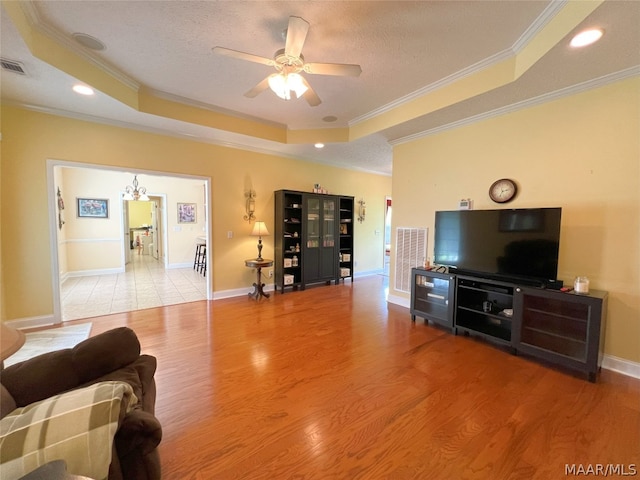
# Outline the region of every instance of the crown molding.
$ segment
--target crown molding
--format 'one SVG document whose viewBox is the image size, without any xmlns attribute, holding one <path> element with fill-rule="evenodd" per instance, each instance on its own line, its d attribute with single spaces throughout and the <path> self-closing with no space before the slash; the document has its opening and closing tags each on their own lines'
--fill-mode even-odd
<svg viewBox="0 0 640 480">
<path fill-rule="evenodd" d="M 422 88 L 358 117 L 352 119 L 349 123 L 350 127 L 374 118 L 399 107 L 427 94 L 447 86 L 490 67 L 514 56 L 522 50 L 567 4 L 567 0 L 551 1 L 543 11 L 516 41 L 513 46 L 495 54 Z"/>
<path fill-rule="evenodd" d="M 636 66 L 630 68 L 564 88 L 535 97 L 508 105 L 476 115 L 472 116 L 431 129 L 389 141 L 392 146 L 403 144 L 414 140 L 444 132 L 492 118 L 521 110 L 560 99 L 566 97 L 605 86 L 631 77 L 640 76 L 640 66 Z"/>
<path fill-rule="evenodd" d="M 384 176 L 392 176 L 385 172 L 346 165 L 330 161 L 319 161 L 315 159 L 284 153 L 279 151 L 253 145 L 216 139 L 212 139 L 178 131 L 152 127 L 116 120 L 110 119 L 58 109 L 9 101 L 3 101 L 3 105 L 18 107 L 26 110 L 93 123 L 169 137 L 178 138 L 237 150 L 248 151 L 259 154 L 274 156 L 339 168 L 345 170 Z"/>
<path fill-rule="evenodd" d="M 257 117 L 218 107 L 202 102 L 166 92 L 149 88 L 145 90 L 156 97 L 180 104 L 188 107 L 192 107 L 205 110 L 212 112 L 246 120 L 277 128 L 288 129 L 287 125 L 280 123 L 263 119 Z"/>
</svg>

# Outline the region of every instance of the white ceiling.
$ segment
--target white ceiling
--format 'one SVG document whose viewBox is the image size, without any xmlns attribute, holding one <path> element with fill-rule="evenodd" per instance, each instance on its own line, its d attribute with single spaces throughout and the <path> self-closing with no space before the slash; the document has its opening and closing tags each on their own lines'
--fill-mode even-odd
<svg viewBox="0 0 640 480">
<path fill-rule="evenodd" d="M 156 95 L 214 111 L 219 111 L 297 130 L 355 126 L 461 78 L 468 77 L 517 52 L 562 11 L 568 1 L 513 1 L 426 1 L 93 1 L 20 2 L 35 27 L 72 51 L 76 51 L 134 85 L 151 89 Z M 1 57 L 23 63 L 27 76 L 1 70 L 2 101 L 63 115 L 190 138 L 389 175 L 392 170 L 392 146 L 412 138 L 607 83 L 640 73 L 640 1 L 608 1 L 602 3 L 518 79 L 411 119 L 393 122 L 351 142 L 331 143 L 320 151 L 308 144 L 286 144 L 144 113 L 100 92 L 93 97 L 81 97 L 70 90 L 77 80 L 32 54 L 2 4 Z M 290 15 L 299 16 L 311 23 L 303 51 L 306 62 L 355 63 L 363 68 L 359 78 L 304 74 L 323 102 L 312 108 L 303 100 L 283 101 L 267 90 L 251 100 L 242 95 L 273 71 L 270 67 L 213 54 L 212 47 L 221 46 L 269 58 L 284 45 L 283 32 Z M 578 51 L 568 47 L 571 34 L 590 26 L 604 27 L 605 35 L 599 43 Z M 107 45 L 104 51 L 87 50 L 72 39 L 73 32 L 91 35 Z M 322 120 L 329 115 L 338 118 L 333 123 Z"/>
</svg>

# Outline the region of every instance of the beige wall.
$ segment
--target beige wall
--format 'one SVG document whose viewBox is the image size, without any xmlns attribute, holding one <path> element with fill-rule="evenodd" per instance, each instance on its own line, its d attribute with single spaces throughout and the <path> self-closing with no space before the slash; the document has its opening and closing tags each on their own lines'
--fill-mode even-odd
<svg viewBox="0 0 640 480">
<path fill-rule="evenodd" d="M 333 193 L 363 197 L 368 204 L 367 221 L 355 224 L 355 274 L 382 270 L 383 256 L 383 209 L 385 196 L 391 194 L 391 178 L 285 158 L 59 117 L 4 105 L 2 109 L 2 155 L 1 204 L 21 207 L 2 210 L 2 270 L 4 319 L 10 320 L 52 315 L 53 309 L 48 209 L 48 199 L 46 165 L 47 159 L 113 167 L 125 171 L 138 170 L 191 175 L 211 178 L 212 189 L 210 237 L 212 241 L 213 292 L 221 292 L 249 287 L 254 280 L 254 273 L 244 266 L 243 260 L 256 256 L 256 239 L 250 236 L 251 226 L 243 220 L 246 189 L 253 188 L 257 193 L 255 215 L 273 229 L 274 190 L 283 189 L 311 190 L 314 183 L 320 183 Z M 263 255 L 273 256 L 273 236 L 263 238 Z M 174 228 L 176 222 L 170 214 L 168 228 Z M 227 238 L 227 232 L 233 232 L 233 238 Z"/>
<path fill-rule="evenodd" d="M 116 170 L 54 166 L 55 189 L 60 187 L 66 206 L 63 212 L 65 225 L 57 231 L 59 250 L 59 273 L 79 274 L 123 270 L 126 256 L 122 212 L 123 205 L 121 197 L 125 187 L 133 182 L 133 174 Z M 158 176 L 150 174 L 139 174 L 139 186 L 147 188 L 148 194 L 163 194 L 167 201 L 167 226 L 164 230 L 169 239 L 165 262 L 170 268 L 187 266 L 193 262 L 194 249 L 199 236 L 205 235 L 204 192 L 204 180 L 198 179 Z M 108 219 L 77 217 L 77 198 L 96 198 L 108 200 Z M 130 201 L 128 205 L 130 227 L 136 227 L 151 223 L 152 202 Z M 179 202 L 196 204 L 196 224 L 177 224 L 177 206 Z"/>
<path fill-rule="evenodd" d="M 640 363 L 640 79 L 632 78 L 615 84 L 400 145 L 394 148 L 393 183 L 394 229 L 399 226 L 421 226 L 429 228 L 428 255 L 433 258 L 434 211 L 456 209 L 460 198 L 472 198 L 475 209 L 500 208 L 488 199 L 488 187 L 494 180 L 504 177 L 515 179 L 519 186 L 518 197 L 505 208 L 544 207 L 560 206 L 563 210 L 559 265 L 559 278 L 572 285 L 575 275 L 587 275 L 591 281 L 591 288 L 610 291 L 605 350 L 607 354 Z M 393 289 L 393 262 L 391 268 L 390 294 L 400 298 L 408 296 Z"/>
</svg>

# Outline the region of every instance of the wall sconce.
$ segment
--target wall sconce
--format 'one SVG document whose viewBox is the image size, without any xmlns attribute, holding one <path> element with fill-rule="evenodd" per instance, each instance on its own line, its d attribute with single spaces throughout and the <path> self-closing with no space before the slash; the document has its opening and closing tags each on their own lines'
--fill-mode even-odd
<svg viewBox="0 0 640 480">
<path fill-rule="evenodd" d="M 246 202 L 245 206 L 246 210 L 246 214 L 243 218 L 250 223 L 255 220 L 255 201 L 256 193 L 254 190 L 250 190 L 245 193 Z"/>
<path fill-rule="evenodd" d="M 357 202 L 359 206 L 358 209 L 358 215 L 357 219 L 360 223 L 364 222 L 366 214 L 366 202 L 362 199 L 361 199 Z"/>
</svg>

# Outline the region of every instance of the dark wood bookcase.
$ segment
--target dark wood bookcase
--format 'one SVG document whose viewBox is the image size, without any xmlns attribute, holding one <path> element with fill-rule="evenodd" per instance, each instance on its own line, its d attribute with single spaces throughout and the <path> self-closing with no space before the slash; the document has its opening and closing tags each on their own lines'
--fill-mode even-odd
<svg viewBox="0 0 640 480">
<path fill-rule="evenodd" d="M 303 285 L 303 265 L 302 252 L 303 230 L 303 194 L 299 192 L 281 190 L 275 192 L 275 231 L 274 250 L 275 289 L 284 292 L 285 288 L 297 288 Z"/>
<path fill-rule="evenodd" d="M 339 244 L 337 280 L 344 280 L 349 277 L 353 282 L 354 262 L 353 252 L 354 246 L 354 197 L 339 197 Z"/>
<path fill-rule="evenodd" d="M 279 190 L 274 192 L 275 200 L 275 252 L 274 256 L 275 288 L 283 293 L 287 289 L 305 288 L 309 284 L 339 282 L 341 278 L 353 277 L 354 257 L 353 230 L 353 197 L 312 193 L 289 190 Z"/>
</svg>

